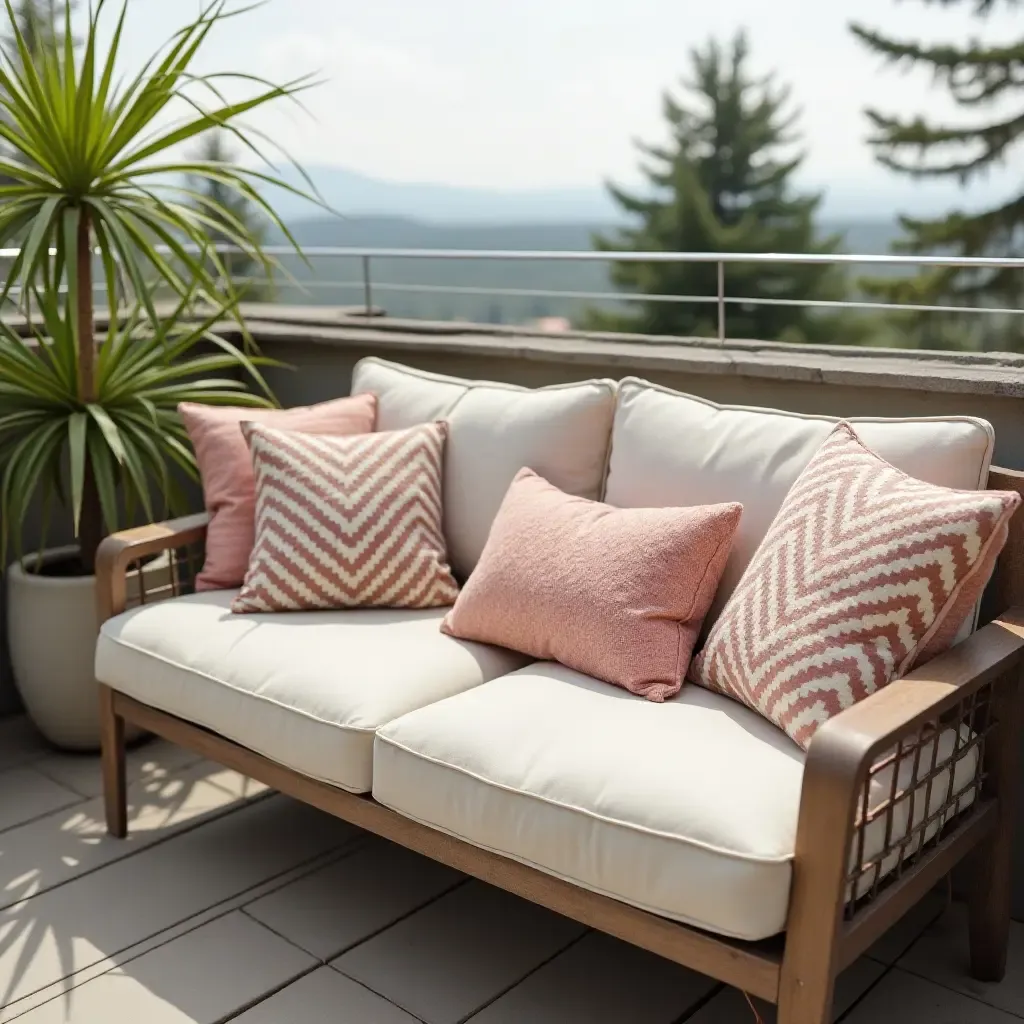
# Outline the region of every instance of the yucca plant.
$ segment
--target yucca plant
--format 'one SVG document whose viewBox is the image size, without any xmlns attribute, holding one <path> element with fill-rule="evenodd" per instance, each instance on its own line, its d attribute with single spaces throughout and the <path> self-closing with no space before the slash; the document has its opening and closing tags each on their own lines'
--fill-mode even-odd
<svg viewBox="0 0 1024 1024">
<path fill-rule="evenodd" d="M 76 29 L 83 44 L 78 52 L 69 7 L 56 44 L 31 53 L 9 0 L 5 0 L 10 33 L 19 50 L 0 62 L 0 246 L 20 249 L 0 290 L 0 303 L 15 303 L 33 325 L 25 338 L 9 324 L 0 325 L 0 511 L 7 540 L 16 536 L 33 499 L 69 508 L 80 544 L 82 573 L 92 573 L 99 541 L 138 506 L 152 517 L 176 497 L 175 472 L 197 473 L 176 409 L 178 401 L 263 405 L 272 403 L 238 313 L 238 297 L 210 238 L 227 239 L 269 271 L 271 263 L 251 229 L 210 193 L 243 197 L 292 238 L 259 190 L 267 184 L 297 192 L 271 172 L 173 156 L 180 146 L 213 129 L 225 129 L 257 155 L 260 135 L 239 125 L 239 117 L 271 102 L 286 99 L 312 83 L 305 79 L 278 86 L 249 75 L 197 75 L 190 70 L 213 28 L 241 12 L 214 0 L 125 82 L 117 80 L 127 0 L 122 0 L 105 54 L 100 53 L 99 30 L 108 0 L 92 4 Z M 221 79 L 245 82 L 250 98 L 230 102 L 221 91 Z M 96 291 L 109 311 L 109 324 L 96 336 Z M 216 328 L 233 317 L 238 344 Z M 196 178 L 218 182 L 219 190 L 196 191 Z M 180 107 L 188 114 L 174 123 L 167 118 Z"/>
</svg>

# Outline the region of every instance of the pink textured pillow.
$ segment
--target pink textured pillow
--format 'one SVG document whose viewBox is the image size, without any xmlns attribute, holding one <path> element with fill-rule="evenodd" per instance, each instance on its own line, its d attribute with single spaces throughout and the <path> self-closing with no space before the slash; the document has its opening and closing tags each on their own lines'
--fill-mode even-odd
<svg viewBox="0 0 1024 1024">
<path fill-rule="evenodd" d="M 371 394 L 360 394 L 311 406 L 269 410 L 240 407 L 181 403 L 178 408 L 193 445 L 201 476 L 205 506 L 210 515 L 204 565 L 194 584 L 199 591 L 239 587 L 244 577 L 254 543 L 255 487 L 250 453 L 240 427 L 242 421 L 253 421 L 281 428 L 328 435 L 366 434 L 374 429 L 376 414 L 376 397 Z"/>
<path fill-rule="evenodd" d="M 822 723 L 949 646 L 987 582 L 1007 536 L 1007 523 L 1021 501 L 1015 492 L 954 490 L 910 478 L 865 447 L 849 423 L 837 425 L 796 481 L 689 672 L 692 680 L 743 702 L 773 722 L 804 748 Z"/>
<path fill-rule="evenodd" d="M 529 469 L 522 469 L 513 480 L 493 523 L 481 558 L 440 628 L 451 636 L 508 647 L 539 659 L 555 661 L 657 702 L 679 692 L 701 623 L 714 596 L 743 509 L 738 503 L 682 508 L 619 508 L 566 494 Z"/>
</svg>

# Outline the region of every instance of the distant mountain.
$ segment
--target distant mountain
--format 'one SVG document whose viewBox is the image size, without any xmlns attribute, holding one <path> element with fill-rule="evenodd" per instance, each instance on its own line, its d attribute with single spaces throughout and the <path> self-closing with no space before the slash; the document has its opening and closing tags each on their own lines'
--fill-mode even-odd
<svg viewBox="0 0 1024 1024">
<path fill-rule="evenodd" d="M 561 223 L 532 221 L 486 224 L 470 223 L 432 223 L 403 216 L 364 216 L 345 215 L 317 217 L 289 222 L 289 228 L 302 246 L 339 246 L 393 248 L 458 249 L 531 249 L 592 250 L 594 233 L 614 226 L 598 221 Z M 272 241 L 281 241 L 284 237 L 275 232 Z"/>
<path fill-rule="evenodd" d="M 330 207 L 347 215 L 401 217 L 438 224 L 573 223 L 616 223 L 622 219 L 621 212 L 600 183 L 569 188 L 513 189 L 456 186 L 437 183 L 407 182 L 377 178 L 344 167 L 313 165 L 306 170 Z M 827 219 L 864 223 L 894 220 L 897 210 L 919 216 L 937 215 L 954 208 L 973 209 L 993 204 L 1017 187 L 1016 180 L 1008 181 L 1006 174 L 994 174 L 992 180 L 972 187 L 968 193 L 951 181 L 910 181 L 878 171 L 845 180 L 804 183 L 809 190 L 823 192 L 822 215 Z M 283 190 L 271 189 L 266 193 L 286 220 L 299 221 L 323 215 L 318 207 Z M 299 172 L 287 166 L 276 172 L 289 184 L 304 190 L 308 188 Z"/>
<path fill-rule="evenodd" d="M 288 227 L 302 246 L 338 246 L 387 248 L 553 250 L 592 250 L 594 234 L 614 232 L 616 225 L 613 219 L 582 221 L 517 221 L 488 223 L 432 222 L 401 215 L 376 216 L 354 215 L 323 215 L 291 220 Z M 823 234 L 837 233 L 843 236 L 842 250 L 849 253 L 880 254 L 888 252 L 900 233 L 897 222 L 882 220 L 824 219 L 819 226 Z M 273 231 L 267 241 L 274 243 L 285 241 L 280 232 Z"/>
<path fill-rule="evenodd" d="M 397 216 L 442 223 L 539 221 L 600 223 L 619 220 L 618 209 L 601 187 L 562 188 L 527 190 L 493 190 L 481 188 L 466 188 L 441 184 L 390 181 L 371 177 L 344 168 L 319 166 L 305 169 L 330 208 L 346 214 Z M 288 221 L 318 216 L 317 207 L 283 190 L 271 189 L 267 194 L 283 218 Z M 289 184 L 306 191 L 308 187 L 299 173 L 291 168 L 283 168 L 278 175 Z"/>
</svg>

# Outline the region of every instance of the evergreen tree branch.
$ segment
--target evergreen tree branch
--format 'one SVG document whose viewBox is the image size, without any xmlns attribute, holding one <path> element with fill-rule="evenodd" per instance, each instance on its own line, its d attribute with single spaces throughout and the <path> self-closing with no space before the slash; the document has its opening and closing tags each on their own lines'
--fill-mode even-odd
<svg viewBox="0 0 1024 1024">
<path fill-rule="evenodd" d="M 956 102 L 965 106 L 989 103 L 1008 91 L 1019 88 L 1024 81 L 1024 39 L 1008 44 L 986 46 L 974 39 L 963 46 L 948 44 L 929 46 L 904 40 L 895 40 L 857 23 L 851 23 L 852 33 L 871 49 L 881 54 L 891 63 L 929 66 L 937 80 L 947 84 Z"/>
<path fill-rule="evenodd" d="M 870 109 L 867 114 L 877 131 L 868 139 L 877 149 L 876 156 L 880 163 L 893 170 L 914 177 L 955 177 L 965 184 L 975 175 L 1005 157 L 1008 150 L 1024 136 L 1024 112 L 987 125 L 934 126 L 919 118 L 909 121 L 888 117 Z M 928 162 L 923 158 L 932 150 L 946 148 L 974 149 L 974 154 L 962 158 Z M 917 153 L 917 160 L 905 159 L 901 154 L 909 150 Z"/>
</svg>

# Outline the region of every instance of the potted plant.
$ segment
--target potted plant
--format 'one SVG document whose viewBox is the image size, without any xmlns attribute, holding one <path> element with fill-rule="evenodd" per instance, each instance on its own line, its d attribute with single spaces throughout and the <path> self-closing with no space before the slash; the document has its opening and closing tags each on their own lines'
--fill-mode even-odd
<svg viewBox="0 0 1024 1024">
<path fill-rule="evenodd" d="M 238 295 L 210 238 L 226 239 L 270 271 L 270 263 L 255 233 L 226 205 L 195 189 L 196 178 L 218 182 L 216 193 L 245 198 L 288 234 L 257 188 L 269 184 L 297 192 L 270 173 L 174 155 L 178 148 L 211 129 L 226 130 L 253 152 L 259 135 L 238 126 L 238 117 L 306 87 L 307 79 L 279 87 L 251 76 L 201 75 L 190 70 L 213 28 L 236 13 L 214 0 L 123 84 L 116 79 L 127 1 L 119 10 L 105 55 L 100 54 L 98 32 L 107 2 L 100 0 L 89 11 L 79 52 L 68 16 L 53 45 L 30 52 L 9 0 L 5 0 L 9 26 L 19 54 L 0 65 L 0 247 L 20 250 L 0 291 L 0 302 L 15 302 L 29 324 L 24 334 L 9 322 L 0 324 L 0 514 L 4 548 L 17 547 L 17 561 L 8 569 L 8 628 L 16 684 L 30 717 L 50 741 L 67 748 L 94 749 L 98 743 L 93 657 L 96 633 L 94 562 L 101 539 L 142 511 L 150 519 L 177 513 L 183 492 L 175 474 L 198 475 L 195 460 L 176 410 L 179 401 L 263 405 L 273 402 L 238 311 Z M 53 513 L 68 515 L 77 541 L 73 548 L 21 551 L 21 528 L 31 509 L 43 508 L 44 542 Z M 234 77 L 251 92 L 245 100 L 225 100 L 218 80 Z M 238 344 L 217 327 L 234 318 Z M 98 329 L 96 291 L 108 312 Z M 166 121 L 178 107 L 189 113 L 177 122 Z"/>
</svg>

